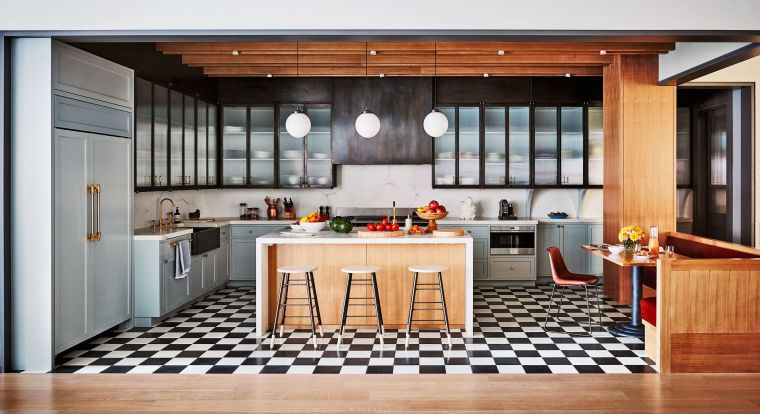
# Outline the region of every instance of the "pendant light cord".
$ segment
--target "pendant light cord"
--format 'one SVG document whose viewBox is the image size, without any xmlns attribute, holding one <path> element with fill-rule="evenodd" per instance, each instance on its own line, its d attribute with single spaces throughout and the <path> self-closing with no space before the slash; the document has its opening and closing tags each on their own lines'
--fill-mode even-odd
<svg viewBox="0 0 760 414">
<path fill-rule="evenodd" d="M 368 97 L 369 93 L 368 84 L 368 42 L 365 42 L 365 110 L 369 109 L 368 108 Z"/>
<path fill-rule="evenodd" d="M 433 106 L 434 110 L 437 106 L 437 42 L 434 42 L 434 84 L 433 99 L 434 99 Z"/>
<path fill-rule="evenodd" d="M 297 42 L 297 56 L 296 54 L 297 61 L 296 94 L 296 110 L 299 110 L 300 108 L 299 104 L 300 100 L 300 90 L 299 83 L 300 73 L 299 69 L 300 59 L 299 60 L 300 54 L 300 44 L 301 43 Z"/>
</svg>

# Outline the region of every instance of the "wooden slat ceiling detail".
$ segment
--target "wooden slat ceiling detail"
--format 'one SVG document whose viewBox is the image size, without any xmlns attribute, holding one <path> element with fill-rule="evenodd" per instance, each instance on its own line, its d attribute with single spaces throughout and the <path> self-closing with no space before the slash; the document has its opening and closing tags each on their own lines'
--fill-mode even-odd
<svg viewBox="0 0 760 414">
<path fill-rule="evenodd" d="M 185 42 L 181 43 L 156 43 L 157 50 L 168 55 L 181 55 L 183 64 L 203 68 L 204 74 L 215 77 L 257 77 L 270 75 L 278 77 L 296 77 L 296 62 L 298 53 L 299 75 L 306 77 L 344 76 L 351 77 L 364 76 L 366 58 L 366 69 L 370 76 L 432 76 L 436 71 L 434 65 L 437 60 L 437 75 L 442 76 L 483 76 L 486 72 L 490 76 L 561 76 L 569 73 L 575 76 L 601 76 L 603 66 L 608 65 L 616 54 L 662 54 L 674 49 L 674 43 L 549 43 L 527 42 L 400 42 L 371 42 L 367 44 L 356 42 L 304 42 L 299 44 L 282 42 Z M 375 51 L 374 56 L 364 51 Z"/>
</svg>

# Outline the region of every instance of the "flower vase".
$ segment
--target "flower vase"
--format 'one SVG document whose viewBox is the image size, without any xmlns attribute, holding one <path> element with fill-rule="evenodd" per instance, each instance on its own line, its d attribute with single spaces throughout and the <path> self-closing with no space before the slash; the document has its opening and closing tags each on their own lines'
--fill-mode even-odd
<svg viewBox="0 0 760 414">
<path fill-rule="evenodd" d="M 628 239 L 624 241 L 623 240 L 624 250 L 627 253 L 633 253 L 635 245 L 635 242 L 632 240 Z"/>
</svg>

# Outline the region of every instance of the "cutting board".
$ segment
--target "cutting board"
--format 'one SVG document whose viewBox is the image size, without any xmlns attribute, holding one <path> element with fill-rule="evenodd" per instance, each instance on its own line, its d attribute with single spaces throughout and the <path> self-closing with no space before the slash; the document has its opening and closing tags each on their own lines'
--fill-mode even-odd
<svg viewBox="0 0 760 414">
<path fill-rule="evenodd" d="M 399 237 L 404 235 L 404 232 L 402 230 L 394 231 L 378 231 L 358 230 L 358 237 L 363 238 L 368 238 Z"/>
<path fill-rule="evenodd" d="M 438 229 L 433 231 L 432 233 L 434 237 L 453 237 L 464 236 L 465 232 L 463 229 L 457 229 L 451 228 L 453 229 Z"/>
</svg>

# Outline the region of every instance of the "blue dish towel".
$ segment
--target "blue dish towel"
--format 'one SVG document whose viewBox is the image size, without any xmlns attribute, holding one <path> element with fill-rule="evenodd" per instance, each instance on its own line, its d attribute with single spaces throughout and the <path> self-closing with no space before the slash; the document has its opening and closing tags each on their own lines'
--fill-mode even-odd
<svg viewBox="0 0 760 414">
<path fill-rule="evenodd" d="M 175 260 L 175 279 L 181 279 L 186 278 L 190 271 L 191 258 L 190 249 L 190 244 L 188 240 L 182 240 L 176 243 Z"/>
</svg>

